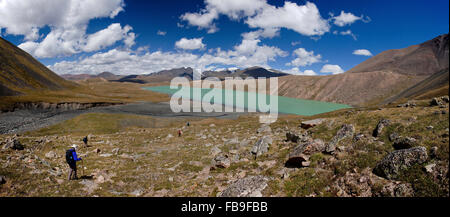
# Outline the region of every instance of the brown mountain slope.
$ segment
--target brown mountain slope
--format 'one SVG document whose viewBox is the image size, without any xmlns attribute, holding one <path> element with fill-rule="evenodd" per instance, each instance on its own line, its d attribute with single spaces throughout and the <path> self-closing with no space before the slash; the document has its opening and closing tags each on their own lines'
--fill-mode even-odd
<svg viewBox="0 0 450 217">
<path fill-rule="evenodd" d="M 15 95 L 31 90 L 57 90 L 77 86 L 73 83 L 65 80 L 57 75 L 27 53 L 0 37 L 0 85 L 1 87 L 0 96 Z"/>
<path fill-rule="evenodd" d="M 403 74 L 412 75 L 431 75 L 449 67 L 449 41 L 448 34 L 444 34 L 422 44 L 408 47 L 403 49 L 389 50 L 375 56 L 360 64 L 348 71 L 348 73 L 382 71 L 390 71 Z"/>
<path fill-rule="evenodd" d="M 435 94 L 442 94 L 448 86 L 449 78 L 448 74 L 449 58 L 449 39 L 447 33 L 424 43 L 403 49 L 386 51 L 376 56 L 371 58 L 345 73 L 337 75 L 323 76 L 288 76 L 279 78 L 279 94 L 283 96 L 342 103 L 357 106 L 381 104 L 395 101 L 401 99 L 409 99 L 436 90 L 440 90 Z"/>
<path fill-rule="evenodd" d="M 427 98 L 438 96 L 444 94 L 448 94 L 449 88 L 449 70 L 448 68 L 436 73 L 432 75 L 424 80 L 405 90 L 398 95 L 388 99 L 384 101 L 387 103 L 392 102 L 403 99 L 418 98 L 423 95 L 427 95 Z"/>
<path fill-rule="evenodd" d="M 375 72 L 357 73 L 346 73 L 337 75 L 321 76 L 287 76 L 279 78 L 279 95 L 284 96 L 298 98 L 349 104 L 355 106 L 360 106 L 370 104 L 375 104 L 386 98 L 391 96 L 427 78 L 423 76 L 409 76 L 392 72 L 376 71 Z"/>
</svg>

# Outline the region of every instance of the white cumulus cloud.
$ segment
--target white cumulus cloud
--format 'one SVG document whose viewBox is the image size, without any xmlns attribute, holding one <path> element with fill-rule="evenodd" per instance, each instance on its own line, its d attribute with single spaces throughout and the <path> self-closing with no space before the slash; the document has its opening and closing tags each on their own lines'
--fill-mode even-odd
<svg viewBox="0 0 450 217">
<path fill-rule="evenodd" d="M 344 73 L 344 71 L 339 65 L 335 65 L 327 64 L 323 66 L 320 72 L 322 73 L 326 73 L 339 74 Z"/>
<path fill-rule="evenodd" d="M 223 50 L 220 48 L 210 49 L 206 54 L 194 54 L 183 51 L 179 52 L 165 52 L 159 51 L 151 52 L 144 48 L 139 48 L 135 51 L 129 49 L 125 50 L 116 49 L 112 49 L 106 52 L 100 52 L 79 60 L 58 62 L 48 67 L 59 74 L 76 74 L 85 73 L 96 74 L 103 71 L 109 71 L 118 74 L 126 75 L 133 74 L 146 74 L 168 69 L 183 67 L 190 67 L 197 69 L 205 70 L 209 68 L 215 68 L 216 65 L 226 66 L 228 68 L 245 68 L 255 66 L 270 68 L 268 63 L 276 60 L 277 57 L 286 57 L 288 53 L 275 46 L 269 46 L 261 44 L 260 40 L 254 37 L 259 37 L 259 35 L 254 33 L 243 34 L 241 43 L 236 45 L 230 50 Z"/>
<path fill-rule="evenodd" d="M 295 67 L 291 69 L 286 71 L 287 73 L 295 75 L 301 75 L 310 76 L 314 76 L 318 74 L 316 72 L 312 70 L 308 70 L 302 71 L 297 67 Z"/>
<path fill-rule="evenodd" d="M 268 4 L 266 0 L 205 0 L 206 7 L 197 13 L 185 13 L 180 18 L 192 26 L 196 26 L 201 29 L 208 29 L 209 34 L 219 31 L 214 22 L 222 14 L 227 16 L 233 20 L 238 20 L 243 19 L 250 27 L 263 29 L 270 32 L 274 35 L 282 28 L 290 29 L 304 35 L 311 36 L 322 35 L 329 31 L 330 27 L 328 21 L 322 18 L 318 9 L 314 3 L 308 2 L 304 5 L 300 5 L 290 2 L 285 2 L 283 7 L 278 7 Z"/>
<path fill-rule="evenodd" d="M 195 38 L 191 39 L 183 38 L 181 39 L 175 43 L 175 46 L 178 48 L 186 50 L 196 50 L 205 48 L 206 45 L 202 42 L 203 40 L 203 38 Z"/>
<path fill-rule="evenodd" d="M 308 66 L 315 63 L 320 62 L 322 57 L 321 56 L 320 54 L 316 55 L 315 56 L 314 51 L 308 51 L 303 48 L 299 48 L 293 51 L 293 55 L 297 56 L 296 57 L 296 58 L 286 65 L 293 66 Z"/>
<path fill-rule="evenodd" d="M 27 0 L 2 0 L 0 3 L 0 29 L 5 29 L 4 34 L 19 35 L 23 35 L 25 40 L 19 47 L 39 58 L 47 58 L 63 56 L 68 56 L 85 51 L 95 51 L 112 45 L 118 41 L 123 41 L 126 46 L 131 46 L 134 44 L 135 34 L 131 32 L 131 27 L 127 26 L 122 28 L 119 24 L 111 25 L 104 29 L 90 35 L 86 33 L 87 27 L 90 20 L 97 18 L 113 18 L 123 11 L 124 4 L 123 0 L 98 0 L 94 1 L 88 0 L 35 0 L 31 1 Z M 39 30 L 46 27 L 50 27 L 50 32 L 45 35 L 39 35 Z"/>
<path fill-rule="evenodd" d="M 357 50 L 356 50 L 352 53 L 355 55 L 369 56 L 373 56 L 373 55 L 369 50 L 365 49 L 359 49 Z"/>
<path fill-rule="evenodd" d="M 134 43 L 134 37 L 135 37 L 134 33 L 128 33 L 133 29 L 127 24 L 123 29 L 119 23 L 114 23 L 106 28 L 88 36 L 86 44 L 83 48 L 84 51 L 89 52 L 99 50 L 112 45 L 119 41 L 123 39 L 129 38 L 133 39 L 126 43 L 131 47 Z"/>
<path fill-rule="evenodd" d="M 341 11 L 340 15 L 332 18 L 334 20 L 334 24 L 341 27 L 348 25 L 350 25 L 359 20 L 362 20 L 363 18 L 363 16 L 359 17 L 351 13 L 347 13 L 343 11 Z"/>
</svg>

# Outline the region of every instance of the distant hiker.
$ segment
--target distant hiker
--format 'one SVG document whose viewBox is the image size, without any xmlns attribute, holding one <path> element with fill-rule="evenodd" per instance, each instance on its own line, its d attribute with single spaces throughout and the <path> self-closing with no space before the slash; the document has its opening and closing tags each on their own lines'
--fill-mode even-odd
<svg viewBox="0 0 450 217">
<path fill-rule="evenodd" d="M 77 169 L 76 162 L 82 160 L 82 159 L 77 157 L 77 155 L 76 151 L 77 145 L 73 144 L 70 149 L 66 151 L 66 161 L 68 164 L 70 169 L 69 170 L 69 175 L 68 179 L 71 180 L 73 175 L 74 179 L 78 179 L 77 174 Z"/>
<path fill-rule="evenodd" d="M 190 122 L 187 122 L 187 126 L 189 127 L 190 126 Z"/>
<path fill-rule="evenodd" d="M 178 136 L 181 137 L 182 136 L 182 132 L 181 128 L 178 132 Z"/>
<path fill-rule="evenodd" d="M 83 138 L 83 143 L 84 141 L 85 146 L 88 146 L 88 136 L 87 136 Z"/>
</svg>

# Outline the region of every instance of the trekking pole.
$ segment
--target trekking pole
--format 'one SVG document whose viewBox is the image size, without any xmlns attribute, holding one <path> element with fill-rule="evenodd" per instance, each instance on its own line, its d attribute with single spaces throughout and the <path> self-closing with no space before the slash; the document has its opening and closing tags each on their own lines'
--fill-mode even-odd
<svg viewBox="0 0 450 217">
<path fill-rule="evenodd" d="M 81 160 L 82 166 L 82 175 L 84 178 L 85 173 L 84 172 L 84 159 Z"/>
</svg>

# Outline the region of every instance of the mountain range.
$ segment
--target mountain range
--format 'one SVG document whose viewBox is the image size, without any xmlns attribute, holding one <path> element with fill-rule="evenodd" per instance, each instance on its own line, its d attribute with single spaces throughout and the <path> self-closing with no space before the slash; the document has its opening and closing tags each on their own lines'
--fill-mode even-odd
<svg viewBox="0 0 450 217">
<path fill-rule="evenodd" d="M 449 70 L 449 41 L 448 34 L 444 34 L 421 44 L 412 46 L 402 49 L 388 50 L 368 59 L 345 73 L 325 76 L 308 76 L 292 75 L 275 70 L 258 67 L 253 67 L 241 70 L 209 71 L 202 72 L 202 78 L 211 77 L 217 77 L 223 80 L 226 77 L 279 77 L 279 95 L 290 97 L 323 101 L 342 103 L 358 106 L 389 103 L 395 101 L 409 99 L 436 94 L 448 94 Z M 100 79 L 105 81 L 124 82 L 130 82 L 142 84 L 155 83 L 168 83 L 173 77 L 185 77 L 192 81 L 194 72 L 192 68 L 187 67 L 172 69 L 144 75 L 132 75 L 124 76 L 116 75 L 110 72 L 103 72 L 97 75 L 82 74 L 78 75 L 62 75 L 62 79 L 28 54 L 5 40 L 0 39 L 0 96 L 8 96 L 22 94 L 28 90 L 43 89 L 57 90 L 72 87 L 78 84 L 63 79 L 76 81 L 90 79 Z"/>
</svg>

